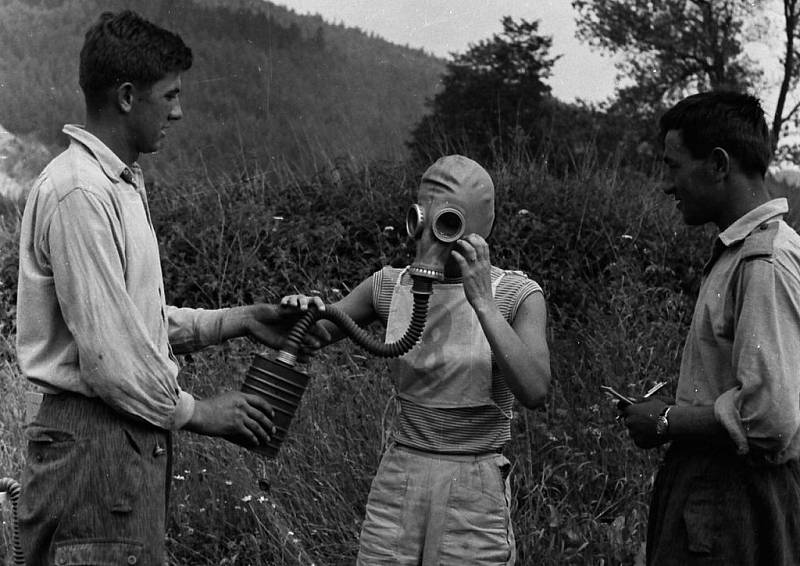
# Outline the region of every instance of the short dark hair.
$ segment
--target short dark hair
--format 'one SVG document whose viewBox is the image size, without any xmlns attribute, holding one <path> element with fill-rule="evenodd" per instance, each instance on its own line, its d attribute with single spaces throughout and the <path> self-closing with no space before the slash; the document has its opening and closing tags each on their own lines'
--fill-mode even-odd
<svg viewBox="0 0 800 566">
<path fill-rule="evenodd" d="M 192 52 L 178 35 L 152 23 L 130 10 L 125 10 L 118 13 L 103 12 L 96 23 L 86 32 L 84 44 L 80 54 L 79 83 L 87 100 L 97 104 L 102 104 L 107 91 L 128 81 L 142 88 L 147 88 L 170 73 L 184 71 L 190 68 L 192 63 Z"/>
<path fill-rule="evenodd" d="M 660 134 L 662 143 L 668 131 L 676 130 L 681 132 L 683 142 L 693 157 L 699 159 L 707 157 L 715 147 L 722 147 L 737 161 L 745 173 L 765 175 L 772 155 L 772 144 L 768 127 L 763 109 L 758 98 L 748 94 L 728 91 L 713 91 L 690 96 L 682 100 L 666 112 L 660 119 Z"/>
</svg>

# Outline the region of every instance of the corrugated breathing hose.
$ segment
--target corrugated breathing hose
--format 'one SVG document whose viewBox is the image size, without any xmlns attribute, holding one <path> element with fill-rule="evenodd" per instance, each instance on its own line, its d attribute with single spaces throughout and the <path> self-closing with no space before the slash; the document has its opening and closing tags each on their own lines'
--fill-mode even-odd
<svg viewBox="0 0 800 566">
<path fill-rule="evenodd" d="M 413 302 L 411 319 L 408 327 L 404 335 L 396 341 L 391 343 L 383 343 L 372 336 L 364 329 L 358 326 L 347 314 L 333 306 L 326 306 L 325 311 L 314 309 L 309 310 L 295 325 L 288 334 L 286 345 L 279 353 L 276 359 L 290 366 L 294 366 L 296 361 L 296 354 L 304 337 L 314 322 L 320 319 L 327 319 L 332 321 L 355 342 L 369 352 L 380 357 L 389 358 L 401 356 L 409 351 L 419 339 L 424 329 L 427 315 L 429 298 L 432 293 L 432 279 L 423 277 L 412 276 L 413 280 L 412 290 Z"/>
<path fill-rule="evenodd" d="M 14 566 L 24 566 L 25 562 L 24 556 L 22 550 L 18 523 L 17 506 L 21 491 L 21 487 L 19 483 L 13 479 L 9 478 L 0 478 L 0 493 L 6 492 L 11 503 L 12 516 L 13 542 L 13 562 Z"/>
</svg>

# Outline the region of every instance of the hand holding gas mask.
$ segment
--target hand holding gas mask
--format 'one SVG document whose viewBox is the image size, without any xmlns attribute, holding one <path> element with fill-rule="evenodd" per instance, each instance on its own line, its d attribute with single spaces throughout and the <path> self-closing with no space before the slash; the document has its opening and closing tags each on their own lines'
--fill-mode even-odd
<svg viewBox="0 0 800 566">
<path fill-rule="evenodd" d="M 410 206 L 406 218 L 407 233 L 416 241 L 416 256 L 410 272 L 434 278 L 439 281 L 449 278 L 463 277 L 464 294 L 474 308 L 478 308 L 483 301 L 492 301 L 490 252 L 485 239 L 490 235 L 494 221 L 494 196 L 493 183 L 487 172 L 472 160 L 459 156 L 447 156 L 445 165 L 435 164 L 427 170 L 423 176 L 418 195 L 419 202 Z"/>
</svg>

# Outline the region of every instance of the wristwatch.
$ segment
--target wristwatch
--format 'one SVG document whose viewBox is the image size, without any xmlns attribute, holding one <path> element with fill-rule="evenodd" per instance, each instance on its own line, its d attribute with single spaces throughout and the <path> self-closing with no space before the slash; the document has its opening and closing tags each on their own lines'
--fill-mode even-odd
<svg viewBox="0 0 800 566">
<path fill-rule="evenodd" d="M 673 406 L 666 406 L 659 416 L 656 421 L 656 432 L 657 436 L 664 436 L 668 432 L 669 426 L 668 415 L 672 407 Z"/>
</svg>

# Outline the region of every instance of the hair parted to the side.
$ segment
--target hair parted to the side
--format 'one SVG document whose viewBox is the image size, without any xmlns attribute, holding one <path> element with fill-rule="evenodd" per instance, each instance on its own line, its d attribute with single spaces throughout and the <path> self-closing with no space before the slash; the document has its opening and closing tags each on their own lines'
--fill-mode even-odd
<svg viewBox="0 0 800 566">
<path fill-rule="evenodd" d="M 177 34 L 159 27 L 129 9 L 117 13 L 103 12 L 96 23 L 87 31 L 80 55 L 79 83 L 88 102 L 102 103 L 107 91 L 129 81 L 140 88 L 146 88 L 172 72 L 181 72 L 190 68 L 192 63 L 192 51 Z"/>
<path fill-rule="evenodd" d="M 660 118 L 660 134 L 662 142 L 668 131 L 673 130 L 681 132 L 683 142 L 693 157 L 699 159 L 707 157 L 716 146 L 727 151 L 730 156 L 737 161 L 745 173 L 765 175 L 772 156 L 772 147 L 769 130 L 763 109 L 758 98 L 748 94 L 729 91 L 713 91 L 693 95 L 681 100 Z"/>
</svg>

